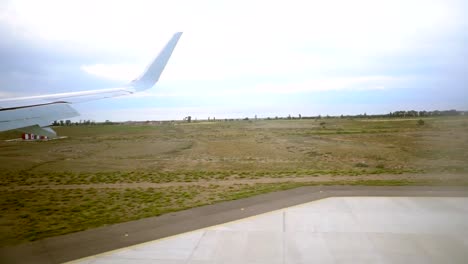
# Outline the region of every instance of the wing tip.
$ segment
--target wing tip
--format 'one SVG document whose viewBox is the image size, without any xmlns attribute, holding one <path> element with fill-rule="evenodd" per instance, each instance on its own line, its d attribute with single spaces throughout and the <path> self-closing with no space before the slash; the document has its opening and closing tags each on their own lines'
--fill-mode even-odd
<svg viewBox="0 0 468 264">
<path fill-rule="evenodd" d="M 171 38 L 160 52 L 157 57 L 153 60 L 140 77 L 136 79 L 128 84 L 136 91 L 140 91 L 148 89 L 155 85 L 158 81 L 160 76 L 169 60 L 176 45 L 177 45 L 180 38 L 183 32 L 176 32 Z"/>
</svg>

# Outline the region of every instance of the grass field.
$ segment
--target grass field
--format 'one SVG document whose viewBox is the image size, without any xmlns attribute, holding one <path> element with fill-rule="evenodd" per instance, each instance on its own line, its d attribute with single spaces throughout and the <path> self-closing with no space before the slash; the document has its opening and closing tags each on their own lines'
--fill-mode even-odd
<svg viewBox="0 0 468 264">
<path fill-rule="evenodd" d="M 56 127 L 57 132 L 69 138 L 44 142 L 7 142 L 3 140 L 19 137 L 20 132 L 0 133 L 0 211 L 0 247 L 110 224 L 152 216 L 216 202 L 242 198 L 262 193 L 308 185 L 350 184 L 371 185 L 422 185 L 433 184 L 456 185 L 468 183 L 468 116 L 440 118 L 424 118 L 424 125 L 418 125 L 418 119 L 370 119 L 270 120 L 219 122 L 197 122 L 193 123 L 169 122 L 158 125 L 107 125 Z"/>
</svg>

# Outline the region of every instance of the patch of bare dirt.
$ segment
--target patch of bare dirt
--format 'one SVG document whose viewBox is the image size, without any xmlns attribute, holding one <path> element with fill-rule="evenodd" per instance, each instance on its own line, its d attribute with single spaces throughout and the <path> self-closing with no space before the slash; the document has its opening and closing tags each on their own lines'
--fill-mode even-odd
<svg viewBox="0 0 468 264">
<path fill-rule="evenodd" d="M 293 182 L 303 183 L 314 182 L 318 183 L 323 182 L 348 182 L 368 180 L 379 180 L 383 181 L 396 180 L 421 181 L 430 180 L 445 181 L 464 180 L 468 179 L 468 175 L 460 174 L 400 174 L 396 175 L 392 174 L 370 174 L 372 175 L 349 176 L 332 176 L 328 175 L 320 176 L 298 177 L 284 177 L 278 178 L 266 177 L 258 179 L 239 179 L 217 180 L 205 180 L 189 182 L 152 183 L 150 182 L 126 183 L 104 184 L 106 183 L 88 184 L 52 185 L 19 186 L 9 187 L 0 187 L 1 191 L 29 190 L 48 189 L 89 189 L 94 188 L 98 189 L 107 188 L 113 189 L 140 188 L 162 188 L 184 186 L 204 186 L 215 185 L 226 186 L 240 184 L 263 184 Z"/>
</svg>

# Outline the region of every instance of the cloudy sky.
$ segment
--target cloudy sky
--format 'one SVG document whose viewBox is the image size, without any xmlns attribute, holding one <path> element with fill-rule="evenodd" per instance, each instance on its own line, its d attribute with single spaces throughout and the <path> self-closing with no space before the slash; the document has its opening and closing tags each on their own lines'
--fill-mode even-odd
<svg viewBox="0 0 468 264">
<path fill-rule="evenodd" d="M 189 115 L 197 119 L 253 116 L 324 115 L 385 113 L 398 110 L 468 109 L 468 22 L 465 16 L 468 5 L 464 0 L 401 0 L 255 1 L 251 0 L 221 1 L 191 0 L 149 1 L 27 0 L 0 0 L 0 98 L 116 87 L 136 78 L 175 31 L 184 32 L 158 84 L 151 90 L 134 96 L 104 100 L 76 105 L 82 116 L 77 119 L 109 120 L 152 120 L 179 119 Z"/>
</svg>

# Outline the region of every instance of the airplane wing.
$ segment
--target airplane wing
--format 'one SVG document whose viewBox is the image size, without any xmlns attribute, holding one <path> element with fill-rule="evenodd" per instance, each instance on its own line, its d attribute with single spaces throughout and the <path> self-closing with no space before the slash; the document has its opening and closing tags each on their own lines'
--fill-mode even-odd
<svg viewBox="0 0 468 264">
<path fill-rule="evenodd" d="M 177 31 L 172 37 L 159 54 L 150 64 L 141 76 L 123 87 L 107 89 L 53 94 L 29 97 L 24 97 L 4 99 L 0 100 L 0 131 L 5 131 L 15 129 L 38 135 L 47 136 L 51 138 L 56 137 L 56 133 L 49 127 L 53 121 L 78 116 L 80 115 L 76 110 L 71 107 L 71 104 L 112 97 L 127 95 L 151 88 L 157 82 L 167 63 L 182 33 Z"/>
</svg>

